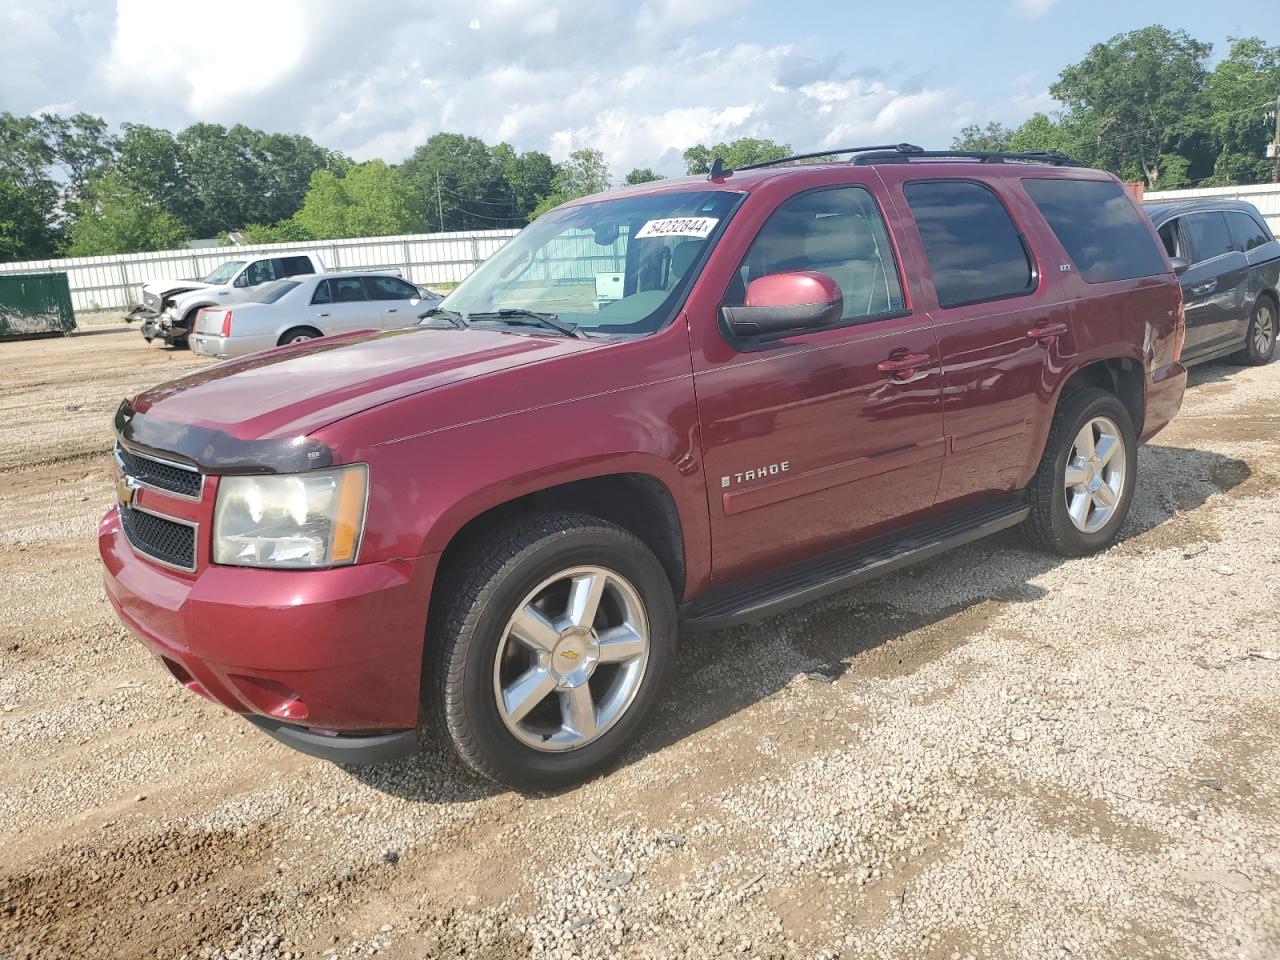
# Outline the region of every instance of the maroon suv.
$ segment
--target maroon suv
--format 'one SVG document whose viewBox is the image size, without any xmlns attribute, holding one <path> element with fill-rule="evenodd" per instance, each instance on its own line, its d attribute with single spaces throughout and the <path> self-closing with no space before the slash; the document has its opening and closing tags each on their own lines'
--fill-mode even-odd
<svg viewBox="0 0 1280 960">
<path fill-rule="evenodd" d="M 1185 384 L 1180 288 L 1153 227 L 1114 177 L 1051 155 L 929 153 L 905 145 L 852 151 L 849 162 L 777 163 L 630 188 L 572 202 L 544 215 L 499 251 L 413 329 L 332 337 L 215 366 L 125 401 L 117 414 L 118 500 L 99 525 L 107 591 L 121 618 L 180 682 L 306 753 L 357 764 L 411 752 L 422 717 L 438 724 L 463 761 L 483 775 L 524 788 L 557 787 L 597 772 L 639 734 L 672 674 L 678 634 L 771 614 L 1018 524 L 1036 543 L 1065 556 L 1100 550 L 1115 540 L 1131 504 L 1139 445 L 1178 411 Z"/>
</svg>

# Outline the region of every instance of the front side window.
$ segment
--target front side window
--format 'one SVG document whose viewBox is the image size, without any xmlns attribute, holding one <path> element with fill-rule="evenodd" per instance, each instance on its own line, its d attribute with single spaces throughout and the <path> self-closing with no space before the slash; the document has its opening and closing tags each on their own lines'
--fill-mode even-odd
<svg viewBox="0 0 1280 960">
<path fill-rule="evenodd" d="M 938 181 L 914 181 L 905 185 L 904 192 L 920 233 L 940 306 L 946 308 L 1018 296 L 1034 290 L 1036 282 L 1034 270 L 1020 235 L 1003 204 L 989 188 L 971 181 L 942 180 Z"/>
<path fill-rule="evenodd" d="M 1225 213 L 1235 248 L 1242 251 L 1247 252 L 1272 241 L 1269 232 L 1250 215 L 1239 211 L 1229 211 Z"/>
<path fill-rule="evenodd" d="M 272 260 L 260 260 L 250 264 L 245 272 L 246 284 L 251 287 L 276 279 Z"/>
<path fill-rule="evenodd" d="M 869 192 L 860 186 L 807 191 L 785 200 L 769 217 L 753 241 L 725 295 L 725 305 L 742 305 L 748 284 L 768 274 L 803 271 L 821 272 L 831 277 L 840 286 L 844 300 L 843 320 L 858 320 L 903 310 L 904 300 L 896 266 L 885 225 Z"/>
<path fill-rule="evenodd" d="M 1119 183 L 1111 180 L 1082 180 L 1062 178 L 1026 179 L 1022 181 L 1024 188 L 1047 222 L 1081 276 L 1089 283 L 1095 283 L 1159 275 L 1167 272 L 1165 261 L 1150 233 L 1150 223 L 1139 211 Z"/>
<path fill-rule="evenodd" d="M 553 314 L 587 334 L 644 335 L 660 329 L 675 315 L 707 254 L 718 239 L 742 195 L 724 190 L 650 194 L 601 200 L 547 213 L 530 225 L 463 281 L 440 305 L 476 322 L 502 322 L 501 311 L 529 311 Z"/>
<path fill-rule="evenodd" d="M 1158 233 L 1162 243 L 1169 257 L 1179 257 L 1189 261 L 1190 254 L 1186 247 L 1185 241 L 1177 219 L 1167 222 L 1159 228 Z"/>
<path fill-rule="evenodd" d="M 1213 212 L 1190 214 L 1183 218 L 1183 228 L 1187 231 L 1196 262 L 1202 262 L 1231 252 L 1233 248 L 1233 241 L 1224 215 L 1220 212 Z"/>
</svg>

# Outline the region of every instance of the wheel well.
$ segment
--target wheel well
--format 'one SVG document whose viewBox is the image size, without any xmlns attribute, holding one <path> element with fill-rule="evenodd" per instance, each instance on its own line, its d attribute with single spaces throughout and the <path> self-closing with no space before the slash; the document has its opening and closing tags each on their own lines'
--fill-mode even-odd
<svg viewBox="0 0 1280 960">
<path fill-rule="evenodd" d="M 303 324 L 287 329 L 278 339 L 277 345 L 281 346 L 285 344 L 290 336 L 301 331 L 308 331 L 316 334 L 316 338 L 324 337 L 324 333 L 316 328 L 308 325 Z"/>
<path fill-rule="evenodd" d="M 443 571 L 450 569 L 450 563 L 487 535 L 517 518 L 529 514 L 564 510 L 587 514 L 615 524 L 629 531 L 653 551 L 667 574 L 677 601 L 682 598 L 685 574 L 683 538 L 678 514 L 671 494 L 659 480 L 643 474 L 616 474 L 576 481 L 538 491 L 494 507 L 472 519 L 455 534 L 443 553 L 436 579 L 438 585 Z"/>
<path fill-rule="evenodd" d="M 1136 433 L 1141 436 L 1145 411 L 1145 380 L 1143 372 L 1138 362 L 1130 358 L 1112 358 L 1090 364 L 1075 372 L 1063 387 L 1063 395 L 1074 387 L 1093 386 L 1107 391 L 1117 396 L 1126 407 L 1134 424 Z"/>
<path fill-rule="evenodd" d="M 190 308 L 184 313 L 183 318 L 184 324 L 187 329 L 193 329 L 196 317 L 200 310 L 215 305 L 208 303 L 201 303 Z"/>
</svg>

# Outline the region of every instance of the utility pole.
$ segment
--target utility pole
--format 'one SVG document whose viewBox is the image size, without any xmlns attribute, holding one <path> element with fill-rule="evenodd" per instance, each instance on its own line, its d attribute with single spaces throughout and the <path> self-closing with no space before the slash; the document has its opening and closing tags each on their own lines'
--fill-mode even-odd
<svg viewBox="0 0 1280 960">
<path fill-rule="evenodd" d="M 1280 183 L 1280 96 L 1278 96 L 1276 102 L 1273 118 L 1274 122 L 1273 133 L 1273 139 L 1270 151 L 1272 162 L 1272 183 Z"/>
<path fill-rule="evenodd" d="M 440 177 L 438 169 L 436 175 L 437 196 L 438 212 L 440 224 L 440 231 L 444 233 L 444 223 L 441 193 Z"/>
</svg>

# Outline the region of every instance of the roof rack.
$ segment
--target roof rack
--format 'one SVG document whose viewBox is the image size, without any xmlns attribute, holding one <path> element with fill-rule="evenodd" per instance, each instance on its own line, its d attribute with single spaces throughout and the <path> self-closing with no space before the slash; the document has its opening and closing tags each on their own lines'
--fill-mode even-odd
<svg viewBox="0 0 1280 960">
<path fill-rule="evenodd" d="M 848 162 L 857 165 L 866 165 L 880 163 L 902 163 L 914 160 L 943 159 L 965 159 L 988 163 L 1018 162 L 1041 163 L 1057 166 L 1083 166 L 1078 161 L 1058 152 L 969 151 L 951 150 L 927 151 L 920 147 L 909 143 L 899 143 L 827 150 L 794 155 L 746 165 L 735 169 L 727 167 L 721 157 L 714 158 L 707 180 L 720 180 L 736 172 L 763 168 L 806 160 L 832 157 L 844 154 L 854 154 Z"/>
<path fill-rule="evenodd" d="M 922 148 L 908 143 L 877 145 L 834 149 L 793 155 L 746 165 L 735 169 L 726 166 L 723 159 L 718 156 L 714 159 L 708 176 L 708 180 L 716 180 L 730 175 L 737 171 L 743 171 L 757 169 L 805 160 L 832 157 L 844 154 L 855 154 L 876 151 L 891 153 L 896 156 L 923 152 Z"/>
<path fill-rule="evenodd" d="M 986 163 L 1020 162 L 1049 164 L 1056 166 L 1082 166 L 1083 164 L 1064 154 L 1052 151 L 979 151 L 945 150 L 932 151 L 918 150 L 910 151 L 880 150 L 875 152 L 865 152 L 853 158 L 849 161 L 856 165 L 863 165 L 881 163 L 909 162 L 913 160 L 946 159 L 958 159 L 975 160 Z"/>
</svg>

